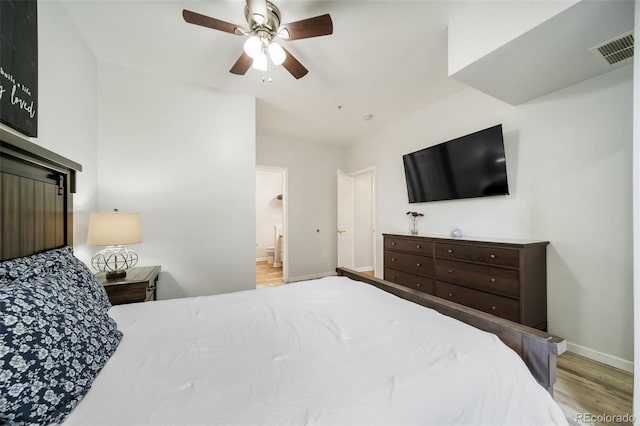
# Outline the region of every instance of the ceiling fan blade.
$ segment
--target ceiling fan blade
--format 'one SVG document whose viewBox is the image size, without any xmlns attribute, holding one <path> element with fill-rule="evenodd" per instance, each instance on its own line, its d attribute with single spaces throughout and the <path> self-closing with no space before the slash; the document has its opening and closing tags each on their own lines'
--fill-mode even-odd
<svg viewBox="0 0 640 426">
<path fill-rule="evenodd" d="M 282 25 L 282 28 L 279 33 L 283 39 L 295 40 L 332 34 L 333 30 L 332 20 L 329 14 L 323 15 L 298 21 Z M 286 35 L 288 32 L 288 38 Z"/>
<path fill-rule="evenodd" d="M 184 9 L 183 10 L 183 17 L 186 22 L 197 25 L 233 34 L 239 34 L 235 29 L 242 29 L 239 26 L 231 23 L 214 18 Z"/>
<path fill-rule="evenodd" d="M 261 25 L 266 22 L 268 16 L 267 13 L 267 9 L 266 0 L 246 0 L 247 6 L 250 12 L 250 14 L 259 25 Z"/>
<path fill-rule="evenodd" d="M 289 51 L 283 48 L 286 54 L 286 58 L 282 64 L 282 66 L 286 69 L 297 79 L 304 77 L 308 72 L 308 71 Z"/>
<path fill-rule="evenodd" d="M 238 75 L 245 75 L 248 70 L 251 65 L 252 65 L 253 59 L 244 52 L 242 54 L 235 63 L 230 70 L 231 73 Z"/>
</svg>

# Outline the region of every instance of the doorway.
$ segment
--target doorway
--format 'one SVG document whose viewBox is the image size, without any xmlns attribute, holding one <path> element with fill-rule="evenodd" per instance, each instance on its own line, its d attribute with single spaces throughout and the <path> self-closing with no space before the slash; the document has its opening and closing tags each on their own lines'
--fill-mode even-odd
<svg viewBox="0 0 640 426">
<path fill-rule="evenodd" d="M 350 268 L 360 272 L 370 271 L 375 274 L 376 245 L 375 230 L 375 167 L 371 167 L 348 174 L 338 169 L 337 184 L 337 216 L 338 228 L 337 232 L 338 248 L 338 265 Z"/>
<path fill-rule="evenodd" d="M 256 287 L 265 287 L 281 285 L 288 281 L 288 238 L 287 213 L 288 207 L 287 186 L 287 169 L 274 167 L 256 166 Z"/>
</svg>

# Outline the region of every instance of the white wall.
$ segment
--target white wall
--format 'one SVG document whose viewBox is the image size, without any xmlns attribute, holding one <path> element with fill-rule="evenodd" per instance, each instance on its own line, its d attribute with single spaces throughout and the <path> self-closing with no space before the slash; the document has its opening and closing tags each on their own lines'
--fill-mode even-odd
<svg viewBox="0 0 640 426">
<path fill-rule="evenodd" d="M 633 107 L 634 112 L 633 131 L 633 223 L 633 242 L 634 256 L 633 260 L 634 268 L 634 291 L 633 295 L 634 303 L 634 361 L 635 365 L 640 365 L 640 247 L 640 114 L 637 113 L 640 111 L 640 63 L 637 55 L 633 58 L 634 64 Z M 638 418 L 640 410 L 640 375 L 634 369 L 634 386 L 633 397 L 634 417 Z M 640 0 L 635 0 L 635 28 L 640 28 Z"/>
<path fill-rule="evenodd" d="M 118 66 L 100 63 L 98 71 L 99 208 L 102 212 L 116 208 L 140 213 L 144 241 L 132 247 L 138 251 L 141 266 L 157 264 L 163 266 L 157 293 L 160 299 L 220 293 L 255 288 L 255 99 L 245 96 L 224 94 L 218 91 L 132 70 Z"/>
<path fill-rule="evenodd" d="M 464 15 L 456 17 L 448 26 L 448 74 L 452 75 L 474 62 L 561 12 L 580 0 L 555 0 L 553 1 L 503 1 L 489 2 L 485 1 L 472 3 Z"/>
<path fill-rule="evenodd" d="M 287 239 L 289 258 L 289 280 L 294 281 L 303 279 L 335 274 L 337 254 L 336 193 L 337 189 L 336 170 L 343 167 L 345 150 L 338 146 L 316 144 L 297 140 L 289 140 L 260 133 L 257 138 L 256 151 L 257 165 L 288 168 L 288 234 Z"/>
<path fill-rule="evenodd" d="M 28 138 L 7 126 L 0 123 L 0 127 L 79 163 L 83 166 L 83 172 L 77 174 L 77 192 L 74 196 L 74 251 L 79 258 L 88 263 L 93 250 L 85 245 L 89 213 L 97 208 L 97 65 L 95 57 L 75 27 L 62 4 L 57 1 L 38 1 L 38 37 L 39 49 L 38 72 L 38 138 Z"/>
<path fill-rule="evenodd" d="M 452 228 L 459 227 L 468 236 L 532 238 L 551 241 L 548 250 L 548 309 L 549 331 L 571 341 L 570 349 L 630 370 L 633 350 L 631 207 L 632 105 L 632 67 L 626 67 L 516 107 L 510 106 L 472 89 L 467 89 L 388 127 L 352 148 L 348 156 L 349 171 L 376 165 L 377 187 L 376 197 L 378 252 L 382 253 L 382 232 L 407 233 L 408 224 L 405 212 L 410 209 L 423 212 L 425 217 L 421 224 L 421 233 L 448 234 Z M 488 127 L 498 123 L 503 123 L 510 196 L 416 204 L 408 205 L 401 155 Z M 381 275 L 383 257 L 379 255 L 377 269 Z"/>
<path fill-rule="evenodd" d="M 283 201 L 276 196 L 283 194 L 283 172 L 279 171 L 260 170 L 256 170 L 256 260 L 265 260 L 267 257 L 266 247 L 275 247 L 274 232 L 274 225 L 278 224 L 283 226 Z"/>
</svg>

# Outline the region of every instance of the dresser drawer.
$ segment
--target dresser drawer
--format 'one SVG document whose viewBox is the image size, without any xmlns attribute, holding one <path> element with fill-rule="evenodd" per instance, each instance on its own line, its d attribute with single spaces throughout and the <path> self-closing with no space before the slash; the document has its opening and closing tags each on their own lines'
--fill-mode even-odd
<svg viewBox="0 0 640 426">
<path fill-rule="evenodd" d="M 402 238 L 386 237 L 384 240 L 384 246 L 385 250 L 396 250 L 431 256 L 433 255 L 433 242 L 415 239 L 406 239 Z"/>
<path fill-rule="evenodd" d="M 105 286 L 105 289 L 112 305 L 126 304 L 129 303 L 143 302 L 148 300 L 148 283 L 144 282 L 140 283 L 134 283 L 123 285 L 117 285 Z"/>
<path fill-rule="evenodd" d="M 389 268 L 384 268 L 384 279 L 388 281 L 402 285 L 406 287 L 430 294 L 433 294 L 433 279 L 426 277 L 407 273 Z"/>
<path fill-rule="evenodd" d="M 488 291 L 514 297 L 520 297 L 520 286 L 519 271 L 495 267 L 441 259 L 436 259 L 436 268 L 435 277 L 439 280 L 475 288 L 479 290 Z"/>
<path fill-rule="evenodd" d="M 520 315 L 519 302 L 515 300 L 451 284 L 436 281 L 435 286 L 435 295 L 442 298 L 482 311 L 516 322 L 520 322 Z"/>
<path fill-rule="evenodd" d="M 433 277 L 433 261 L 432 257 L 428 257 L 417 255 L 386 250 L 385 249 L 384 258 L 384 267 L 404 271 L 410 274 L 419 275 L 429 277 Z"/>
<path fill-rule="evenodd" d="M 142 302 L 156 300 L 156 288 L 161 268 L 160 266 L 148 266 L 144 267 L 135 267 L 128 270 L 126 276 L 113 280 L 107 280 L 104 273 L 100 273 L 96 274 L 96 278 L 103 286 L 107 294 L 112 305 Z"/>
<path fill-rule="evenodd" d="M 464 260 L 518 268 L 519 266 L 519 251 L 515 249 L 497 248 L 493 247 L 473 246 L 456 244 L 442 243 L 436 242 L 435 247 L 436 257 L 441 258 Z"/>
</svg>

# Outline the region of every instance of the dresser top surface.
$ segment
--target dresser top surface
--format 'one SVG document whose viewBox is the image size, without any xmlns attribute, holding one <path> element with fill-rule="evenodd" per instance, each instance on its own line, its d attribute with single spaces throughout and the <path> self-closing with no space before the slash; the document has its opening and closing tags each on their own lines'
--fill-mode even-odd
<svg viewBox="0 0 640 426">
<path fill-rule="evenodd" d="M 474 236 L 466 236 L 457 238 L 446 235 L 432 234 L 413 235 L 407 234 L 401 234 L 383 233 L 382 235 L 386 237 L 418 238 L 426 238 L 448 242 L 458 242 L 462 243 L 467 242 L 495 243 L 502 244 L 525 245 L 532 245 L 537 244 L 548 245 L 549 241 L 527 239 L 505 238 L 480 237 Z"/>
</svg>

